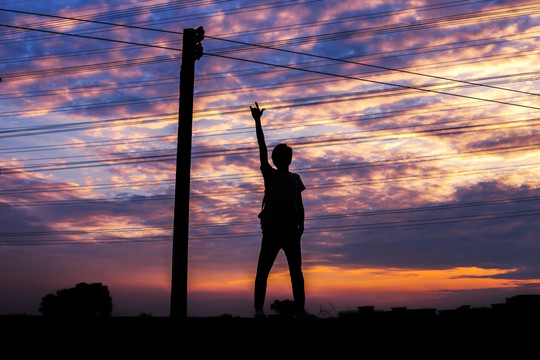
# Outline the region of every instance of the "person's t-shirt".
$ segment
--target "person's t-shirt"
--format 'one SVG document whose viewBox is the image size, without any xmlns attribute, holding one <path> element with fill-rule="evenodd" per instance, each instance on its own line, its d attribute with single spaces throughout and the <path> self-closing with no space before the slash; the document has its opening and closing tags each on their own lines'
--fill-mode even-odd
<svg viewBox="0 0 540 360">
<path fill-rule="evenodd" d="M 269 165 L 267 166 L 261 166 L 261 171 L 263 175 L 265 188 L 262 210 L 259 216 L 262 225 L 292 228 L 297 228 L 300 224 L 300 209 L 298 205 L 298 199 L 301 192 L 306 189 L 299 175 L 294 173 L 288 172 L 287 173 L 279 171 Z"/>
</svg>

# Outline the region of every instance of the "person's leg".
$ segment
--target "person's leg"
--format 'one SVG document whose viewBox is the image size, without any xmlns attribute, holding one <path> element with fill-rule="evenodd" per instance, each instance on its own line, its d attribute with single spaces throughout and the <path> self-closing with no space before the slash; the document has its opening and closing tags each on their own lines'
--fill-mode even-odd
<svg viewBox="0 0 540 360">
<path fill-rule="evenodd" d="M 305 302 L 305 296 L 304 279 L 302 269 L 301 247 L 299 238 L 292 237 L 283 248 L 286 256 L 289 268 L 292 286 L 295 308 L 298 313 L 304 310 Z"/>
<path fill-rule="evenodd" d="M 258 311 L 263 310 L 267 285 L 267 280 L 274 262 L 280 250 L 278 243 L 272 239 L 272 234 L 267 231 L 263 232 L 263 237 L 258 261 L 257 270 L 255 281 L 254 302 L 255 310 Z"/>
</svg>

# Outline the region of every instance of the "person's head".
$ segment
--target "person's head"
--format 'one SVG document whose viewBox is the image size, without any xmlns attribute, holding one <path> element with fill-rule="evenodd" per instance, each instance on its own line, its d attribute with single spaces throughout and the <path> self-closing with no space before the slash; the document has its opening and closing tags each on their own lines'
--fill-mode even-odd
<svg viewBox="0 0 540 360">
<path fill-rule="evenodd" d="M 291 164 L 293 152 L 291 148 L 285 144 L 279 144 L 273 149 L 272 154 L 272 160 L 274 164 L 278 169 L 283 168 L 287 168 Z"/>
</svg>

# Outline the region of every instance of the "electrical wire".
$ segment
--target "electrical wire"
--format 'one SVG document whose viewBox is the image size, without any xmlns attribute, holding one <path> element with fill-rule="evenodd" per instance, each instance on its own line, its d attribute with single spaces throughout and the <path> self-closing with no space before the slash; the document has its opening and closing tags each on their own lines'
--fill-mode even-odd
<svg viewBox="0 0 540 360">
<path fill-rule="evenodd" d="M 42 32 L 50 34 L 67 36 L 95 40 L 105 41 L 123 44 L 130 45 L 134 45 L 141 46 L 166 50 L 181 51 L 181 49 L 170 47 L 145 43 L 141 43 L 130 41 L 92 36 L 58 31 L 43 29 L 39 29 L 30 27 L 4 24 L 0 24 L 0 27 L 2 27 L 32 31 Z"/>
<path fill-rule="evenodd" d="M 0 138 L 46 134 L 57 132 L 87 130 L 90 128 L 99 127 L 100 124 L 118 122 L 126 120 L 132 120 L 135 118 L 124 118 L 120 119 L 115 119 L 48 125 L 11 128 L 0 130 Z M 368 92 L 362 91 L 354 93 L 336 94 L 297 99 L 281 100 L 269 104 L 276 110 L 282 108 L 288 108 L 302 106 L 317 105 L 387 96 L 395 96 L 395 94 L 386 93 L 385 89 Z M 89 110 L 129 104 L 141 104 L 157 102 L 177 101 L 177 95 L 172 96 L 149 98 L 142 100 L 138 99 L 121 101 L 108 102 L 100 104 L 87 104 L 75 106 L 48 108 L 42 108 L 23 112 L 26 116 L 30 115 L 34 112 L 39 113 L 45 112 L 49 113 L 56 112 L 72 111 L 76 109 L 80 109 Z M 245 111 L 246 105 L 219 107 L 193 111 L 196 118 L 212 116 L 221 116 L 225 114 L 231 114 L 240 113 Z M 113 126 L 125 126 L 160 121 L 173 121 L 174 113 L 156 115 L 154 119 L 144 120 L 140 120 L 136 122 L 128 121 L 116 124 Z M 0 112 L 0 117 L 11 116 L 18 114 L 18 112 L 9 111 L 5 112 Z M 515 101 L 517 98 L 510 98 Z M 457 87 L 445 89 L 455 89 Z M 285 105 L 275 105 L 285 103 Z M 148 116 L 136 117 L 143 118 Z M 226 113 L 222 110 L 228 110 Z M 505 76 L 495 77 L 500 78 Z"/>
<path fill-rule="evenodd" d="M 463 151 L 458 154 L 452 154 L 424 155 L 402 158 L 395 158 L 380 160 L 353 162 L 320 166 L 313 166 L 295 169 L 296 172 L 302 175 L 307 175 L 311 173 L 319 174 L 322 172 L 328 172 L 367 168 L 386 166 L 407 165 L 417 164 L 423 162 L 462 159 L 467 157 L 495 155 L 510 153 L 514 154 L 523 151 L 528 151 L 536 149 L 540 144 L 534 143 L 527 145 L 504 146 L 478 150 Z M 167 186 L 174 184 L 174 179 L 159 181 L 138 181 L 120 184 L 110 183 L 83 186 L 83 185 L 71 186 L 73 185 L 66 185 L 49 188 L 38 187 L 26 188 L 3 189 L 2 194 L 4 196 L 40 193 L 55 193 L 75 190 L 118 189 L 134 187 L 140 187 L 164 185 Z M 196 176 L 192 177 L 192 182 L 195 186 L 198 182 L 208 183 L 210 181 L 218 183 L 223 181 L 240 180 L 245 181 L 252 178 L 260 178 L 260 172 L 249 172 L 245 173 L 198 177 Z M 28 202 L 20 203 L 21 206 L 32 206 L 38 204 L 59 203 L 55 201 L 49 201 L 43 202 L 41 201 L 36 203 Z M 10 206 L 14 205 L 12 202 L 4 206 Z M 174 156 L 172 152 L 170 156 Z"/>
<path fill-rule="evenodd" d="M 350 61 L 341 59 L 332 58 L 320 55 L 309 54 L 291 50 L 274 48 L 269 46 L 257 44 L 258 45 L 233 40 L 214 37 L 206 35 L 206 37 L 218 40 L 242 44 L 243 45 L 254 46 L 262 48 L 290 53 L 298 55 L 302 55 L 319 58 L 327 60 L 337 61 L 359 65 L 373 67 L 380 69 L 396 71 L 410 74 L 418 76 L 424 76 L 451 81 L 455 81 L 477 86 L 484 86 L 484 85 L 461 80 L 450 79 L 450 78 L 424 74 L 375 65 Z M 382 85 L 387 85 L 429 92 L 434 92 L 440 94 L 470 98 L 476 98 L 468 95 L 456 94 L 433 90 L 429 90 L 411 86 L 366 79 L 343 75 L 334 74 L 326 72 L 304 69 L 291 66 L 266 63 L 254 60 L 242 59 L 221 54 L 204 52 L 206 55 L 255 63 L 259 64 L 285 68 L 292 70 L 300 70 L 325 75 L 341 77 L 355 80 L 359 80 Z M 64 33 L 54 31 L 53 33 L 95 39 L 99 38 L 76 34 Z M 527 107 L 533 109 L 540 109 L 540 108 L 526 105 L 509 103 L 505 101 L 504 105 L 510 105 Z M 498 87 L 491 85 L 485 86 L 502 90 L 521 92 L 521 91 L 505 88 Z M 24 30 L 30 30 L 52 32 L 49 30 L 28 28 Z M 180 50 L 175 48 L 159 47 L 170 50 Z M 496 100 L 482 99 L 486 101 L 498 102 Z M 522 92 L 531 95 L 538 95 L 530 92 Z M 110 39 L 100 39 L 108 41 L 117 41 Z M 155 45 L 146 44 L 151 47 L 155 47 Z M 70 18 L 70 20 L 79 20 L 74 18 Z M 0 26 L 13 26 L 0 24 Z M 123 41 L 119 40 L 120 43 L 126 43 Z M 107 25 L 115 25 L 113 24 L 107 23 Z M 136 45 L 144 45 L 139 43 Z"/>
<path fill-rule="evenodd" d="M 270 66 L 316 74 L 337 77 L 345 79 L 366 82 L 381 85 L 396 87 L 404 89 L 415 90 L 428 93 L 444 95 L 488 102 L 504 105 L 520 107 L 537 110 L 540 110 L 540 107 L 503 101 L 483 98 L 469 95 L 459 94 L 425 88 L 412 86 L 362 78 L 346 75 L 331 73 L 325 71 L 305 69 L 289 65 L 271 63 L 248 59 L 239 58 L 230 56 L 205 52 L 205 55 L 231 60 L 240 61 L 262 65 L 266 65 Z"/>
<path fill-rule="evenodd" d="M 536 126 L 540 126 L 540 118 L 533 119 L 523 120 L 506 121 L 495 124 L 490 123 L 484 124 L 464 125 L 422 130 L 418 130 L 414 132 L 387 133 L 383 133 L 379 135 L 366 135 L 361 131 L 359 136 L 350 136 L 344 138 L 341 133 L 338 137 L 329 138 L 325 136 L 315 140 L 295 141 L 295 148 L 317 147 L 324 146 L 334 146 L 338 144 L 349 144 L 356 142 L 395 140 L 396 138 L 430 136 L 444 136 L 483 131 L 492 131 L 498 129 L 508 129 L 510 124 L 514 128 Z M 65 162 L 60 165 L 55 164 L 41 165 L 28 165 L 2 169 L 2 174 L 9 174 L 25 172 L 48 171 L 74 169 L 85 167 L 97 167 L 144 163 L 162 161 L 171 161 L 175 160 L 175 154 L 166 154 L 164 155 L 136 156 L 127 158 L 123 157 L 114 159 L 88 160 L 69 162 Z M 250 146 L 240 147 L 236 144 L 232 149 L 222 148 L 213 148 L 209 150 L 199 149 L 192 150 L 192 157 L 195 158 L 217 156 L 225 156 L 238 155 L 248 153 L 253 153 L 259 149 L 255 146 Z"/>
<path fill-rule="evenodd" d="M 423 219 L 412 219 L 398 220 L 360 224 L 349 224 L 318 226 L 308 228 L 305 233 L 313 233 L 359 231 L 382 229 L 387 230 L 393 228 L 422 226 L 504 219 L 540 215 L 540 209 L 519 209 L 521 210 L 502 211 L 469 215 L 434 217 Z M 397 209 L 356 213 L 332 214 L 328 217 L 323 216 L 305 219 L 309 221 L 316 221 L 340 218 L 387 215 L 443 210 L 484 206 L 505 205 L 540 200 L 538 196 L 507 199 L 501 199 L 484 202 L 472 202 L 461 204 Z M 64 230 L 0 233 L 0 238 L 13 237 L 75 235 L 85 235 L 103 233 L 126 232 L 146 230 L 171 230 L 171 226 L 157 226 L 142 228 L 113 228 L 94 230 Z M 6 245 L 64 244 L 68 243 L 93 244 L 112 241 L 119 242 L 139 242 L 142 238 L 117 238 L 95 239 L 90 241 L 80 240 L 24 240 L 19 239 L 15 240 L 3 239 L 1 244 Z M 237 232 L 202 234 L 192 233 L 193 237 L 197 239 L 215 239 L 236 238 L 260 236 L 260 232 L 242 231 Z M 192 229 L 221 226 L 224 224 L 208 224 L 195 224 Z M 154 241 L 166 241 L 171 239 L 169 235 L 164 237 L 154 237 Z M 233 224 L 237 225 L 243 225 L 254 224 L 250 221 Z"/>
<path fill-rule="evenodd" d="M 511 211 L 495 213 L 490 213 L 484 216 L 484 218 L 479 216 L 474 220 L 469 220 L 471 221 L 496 219 L 505 218 L 511 218 L 521 216 L 530 216 L 537 215 L 536 210 L 520 210 L 518 211 Z M 493 128 L 494 124 L 476 124 L 478 125 L 464 126 L 459 126 L 445 130 L 430 129 L 425 131 L 437 132 L 438 131 L 448 131 L 448 134 L 456 134 L 474 132 L 484 127 L 484 131 L 491 131 L 498 128 Z M 404 223 L 394 222 L 389 222 L 369 224 L 371 226 L 380 226 L 380 228 L 388 228 L 402 226 L 418 226 L 422 220 L 413 220 L 412 222 L 406 223 L 409 225 L 404 225 Z M 157 160 L 159 156 L 166 156 L 164 155 L 152 155 L 147 157 L 141 156 L 130 159 L 121 158 L 113 159 L 100 159 L 100 161 L 118 161 L 119 165 L 123 161 L 135 160 L 133 162 L 144 161 L 152 159 L 159 161 L 164 159 Z M 465 217 L 444 217 L 437 219 L 431 219 L 437 223 L 436 221 L 442 221 L 438 223 L 460 222 L 467 221 Z M 358 230 L 358 228 L 348 227 L 350 228 L 338 227 L 331 229 L 327 227 L 324 227 L 319 229 L 315 228 L 313 230 L 314 232 L 319 231 L 343 231 Z M 526 165 L 499 167 L 496 169 L 503 171 L 510 171 L 519 167 L 534 166 L 539 164 L 526 164 Z M 281 68 L 288 70 L 301 70 L 298 68 L 290 68 L 279 65 L 267 63 L 259 62 L 265 66 L 269 66 Z M 313 141 L 302 144 L 307 146 L 312 145 L 323 144 L 323 139 Z M 478 101 L 487 101 L 492 102 L 492 101 L 485 99 L 471 97 L 467 97 L 468 99 Z M 528 119 L 529 125 L 523 124 L 523 127 L 530 126 L 538 119 L 534 118 L 532 119 Z M 233 60 L 253 62 L 251 60 L 229 57 L 224 57 Z M 320 75 L 327 76 L 329 75 L 339 77 L 339 75 L 328 73 L 320 73 Z M 337 183 L 322 184 L 329 187 L 340 185 Z M 119 239 L 112 239 L 111 242 L 114 241 L 122 242 L 131 240 Z M 248 149 L 239 149 L 245 151 L 256 151 L 255 147 Z M 132 45 L 139 46 L 146 46 L 145 44 L 139 43 L 132 43 Z M 228 107 L 227 111 L 233 112 L 237 110 L 232 107 Z M 516 104 L 504 102 L 500 102 L 499 104 L 510 105 L 516 105 Z M 76 166 L 82 165 L 82 163 L 73 162 L 71 165 Z M 401 85 L 382 83 L 381 85 L 401 86 Z M 527 95 L 533 96 L 537 96 L 537 94 L 527 92 Z M 331 34 L 326 38 L 330 39 L 333 36 L 337 36 L 337 34 Z M 484 86 L 482 85 L 472 83 L 467 85 L 480 86 Z M 59 129 L 50 128 L 45 130 L 55 131 Z M 520 120 L 512 123 L 518 125 L 517 124 L 524 121 Z M 238 234 L 223 234 L 226 236 L 234 236 Z M 350 35 L 342 32 L 344 38 Z M 487 171 L 494 170 L 495 168 L 483 169 Z M 217 54 L 211 54 L 208 56 L 216 56 L 221 57 Z M 392 71 L 396 69 L 381 69 L 379 70 L 385 70 Z M 410 90 L 419 90 L 415 87 L 411 87 Z M 512 122 L 504 122 L 503 125 L 511 124 Z M 230 154 L 241 154 L 241 152 L 234 153 L 232 150 Z M 454 94 L 449 94 L 441 93 L 444 95 L 449 95 L 458 96 Z M 536 110 L 539 108 L 533 107 L 528 107 L 531 109 Z M 507 90 L 509 89 L 495 87 L 501 90 Z M 216 154 L 224 149 L 221 149 L 214 152 Z M 433 223 L 426 223 L 421 224 L 424 225 L 430 225 Z M 37 165 L 26 165 L 30 168 Z M 460 177 L 466 175 L 466 173 L 461 173 Z M 165 48 L 168 50 L 179 50 L 177 49 L 173 49 Z M 162 199 L 170 199 L 170 195 L 169 197 L 165 197 Z M 89 38 L 98 39 L 97 37 L 87 37 Z M 219 237 L 220 234 L 215 234 L 214 236 Z M 488 130 L 488 126 L 492 126 L 492 128 Z M 106 41 L 117 41 L 112 39 Z M 454 80 L 449 78 L 443 80 Z M 244 43 L 248 45 L 252 46 L 252 44 Z M 210 110 L 213 111 L 220 110 L 222 109 Z M 310 54 L 301 54 L 305 56 Z M 163 242 L 168 240 L 159 240 Z M 334 60 L 325 59 L 331 61 L 336 61 Z M 220 155 L 211 155 L 214 156 L 222 156 Z M 107 39 L 99 39 L 103 41 Z M 418 73 L 414 73 L 414 75 L 418 75 Z M 363 79 L 355 79 L 359 81 Z M 16 129 L 20 131 L 24 129 Z M 371 229 L 367 227 L 363 229 Z M 269 50 L 276 50 L 274 49 L 266 49 Z M 346 168 L 343 166 L 342 170 Z M 458 174 L 455 172 L 451 174 Z M 209 151 L 207 154 L 211 154 Z M 4 174 L 3 170 L 1 174 Z M 444 175 L 443 173 L 438 175 Z M 77 201 L 76 199 L 71 201 Z M 242 234 L 238 235 L 242 237 Z M 147 240 L 151 241 L 153 240 L 149 239 Z M 532 7 L 528 10 L 532 9 Z M 221 55 L 222 59 L 223 55 Z"/>
<path fill-rule="evenodd" d="M 291 54 L 312 57 L 320 59 L 349 64 L 357 65 L 388 71 L 403 73 L 405 74 L 452 82 L 456 82 L 474 86 L 483 87 L 519 93 L 528 95 L 539 96 L 540 94 L 530 92 L 507 88 L 486 84 L 451 78 L 442 76 L 420 73 L 412 71 L 371 64 L 326 56 L 313 54 L 292 50 L 257 44 L 253 44 L 244 42 L 207 35 L 205 35 L 206 38 L 239 44 Z"/>
</svg>

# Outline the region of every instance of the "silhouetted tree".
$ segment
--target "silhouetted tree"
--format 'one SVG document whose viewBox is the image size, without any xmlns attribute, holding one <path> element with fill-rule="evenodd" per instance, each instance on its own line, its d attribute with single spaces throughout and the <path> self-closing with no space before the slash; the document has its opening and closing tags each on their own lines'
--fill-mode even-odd
<svg viewBox="0 0 540 360">
<path fill-rule="evenodd" d="M 75 287 L 56 291 L 56 295 L 52 294 L 47 294 L 42 300 L 39 311 L 46 316 L 77 317 L 106 316 L 110 316 L 112 311 L 112 298 L 109 292 L 108 287 L 98 283 L 87 284 L 83 282 L 76 285 Z"/>
</svg>

